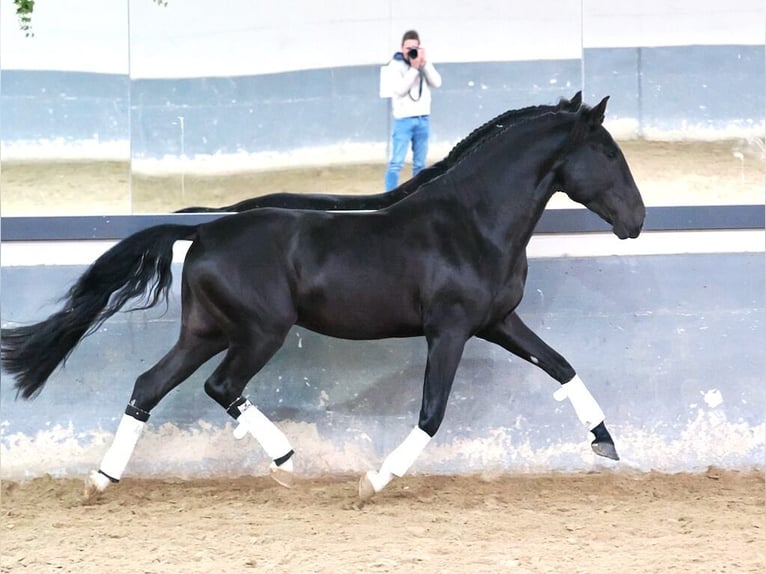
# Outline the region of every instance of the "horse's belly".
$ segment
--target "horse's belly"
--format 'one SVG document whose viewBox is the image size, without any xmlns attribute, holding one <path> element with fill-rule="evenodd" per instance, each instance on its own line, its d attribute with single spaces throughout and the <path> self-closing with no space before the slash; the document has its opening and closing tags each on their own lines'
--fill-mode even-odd
<svg viewBox="0 0 766 574">
<path fill-rule="evenodd" d="M 422 335 L 422 323 L 419 311 L 407 304 L 402 299 L 384 298 L 373 300 L 361 297 L 355 298 L 346 295 L 337 299 L 311 302 L 302 301 L 299 307 L 297 324 L 313 331 L 334 337 L 358 340 L 416 336 Z"/>
<path fill-rule="evenodd" d="M 359 321 L 339 320 L 327 321 L 322 318 L 312 317 L 298 319 L 297 325 L 321 334 L 338 338 L 357 340 L 371 340 L 387 338 L 421 336 L 423 333 L 421 325 L 395 323 L 388 321 L 383 323 L 370 320 Z"/>
</svg>

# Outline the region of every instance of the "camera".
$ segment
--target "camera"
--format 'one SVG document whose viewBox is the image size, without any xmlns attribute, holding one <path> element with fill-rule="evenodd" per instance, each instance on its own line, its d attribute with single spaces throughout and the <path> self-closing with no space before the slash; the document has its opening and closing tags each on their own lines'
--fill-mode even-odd
<svg viewBox="0 0 766 574">
<path fill-rule="evenodd" d="M 415 59 L 418 57 L 419 51 L 417 48 L 412 48 L 408 50 L 407 55 L 409 59 Z"/>
</svg>

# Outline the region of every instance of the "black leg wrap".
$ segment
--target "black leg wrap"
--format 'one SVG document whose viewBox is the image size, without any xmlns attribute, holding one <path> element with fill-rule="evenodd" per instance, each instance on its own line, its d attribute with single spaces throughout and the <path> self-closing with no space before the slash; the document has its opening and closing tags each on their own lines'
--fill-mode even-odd
<svg viewBox="0 0 766 574">
<path fill-rule="evenodd" d="M 283 464 L 293 456 L 294 452 L 295 451 L 291 449 L 287 454 L 276 459 L 274 459 L 274 463 L 278 466 L 280 466 Z"/>
<path fill-rule="evenodd" d="M 114 483 L 118 483 L 119 481 L 119 479 L 114 478 L 110 476 L 101 470 L 99 468 L 98 473 L 101 474 L 110 480 L 110 482 Z"/>
<path fill-rule="evenodd" d="M 150 413 L 139 408 L 129 403 L 124 413 L 142 422 L 147 422 L 149 418 Z"/>
<path fill-rule="evenodd" d="M 245 403 L 247 399 L 243 397 L 239 397 L 234 401 L 227 407 L 226 412 L 235 419 L 238 418 L 241 413 L 238 407 Z"/>
</svg>

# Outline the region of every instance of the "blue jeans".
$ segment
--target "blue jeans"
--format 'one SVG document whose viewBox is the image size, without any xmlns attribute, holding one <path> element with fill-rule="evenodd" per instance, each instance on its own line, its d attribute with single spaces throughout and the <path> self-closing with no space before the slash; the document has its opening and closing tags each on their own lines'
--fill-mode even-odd
<svg viewBox="0 0 766 574">
<path fill-rule="evenodd" d="M 392 155 L 385 176 L 385 191 L 390 191 L 398 186 L 399 174 L 403 167 L 409 144 L 412 143 L 413 161 L 413 177 L 425 167 L 430 131 L 429 116 L 417 116 L 395 119 L 392 134 Z"/>
</svg>

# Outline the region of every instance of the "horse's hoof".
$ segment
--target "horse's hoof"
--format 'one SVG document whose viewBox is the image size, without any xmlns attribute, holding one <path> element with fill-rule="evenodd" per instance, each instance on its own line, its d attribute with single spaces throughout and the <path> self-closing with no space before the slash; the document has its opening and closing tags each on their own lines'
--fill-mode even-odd
<svg viewBox="0 0 766 574">
<path fill-rule="evenodd" d="M 591 443 L 593 451 L 598 455 L 612 460 L 619 461 L 620 459 L 615 447 L 613 443 L 607 442 L 599 442 L 595 441 Z"/>
<path fill-rule="evenodd" d="M 93 502 L 100 493 L 100 491 L 88 480 L 86 480 L 84 486 L 81 503 L 86 504 Z"/>
<path fill-rule="evenodd" d="M 110 480 L 104 475 L 96 471 L 91 471 L 91 472 L 85 481 L 82 501 L 85 503 L 93 502 L 107 487 L 110 483 Z"/>
<path fill-rule="evenodd" d="M 370 474 L 374 474 L 374 471 L 369 471 L 361 477 L 359 482 L 358 489 L 358 495 L 361 502 L 366 502 L 370 500 L 376 493 L 373 484 L 371 480 Z"/>
<path fill-rule="evenodd" d="M 294 481 L 294 473 L 277 466 L 273 465 L 270 469 L 270 475 L 272 479 L 282 486 L 288 488 L 292 488 Z"/>
</svg>

